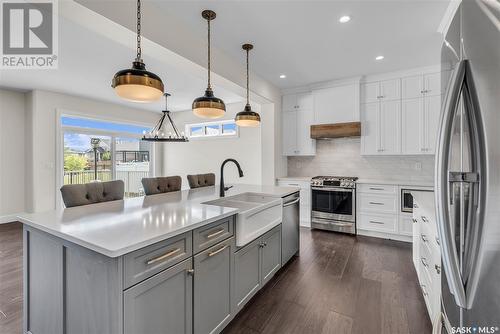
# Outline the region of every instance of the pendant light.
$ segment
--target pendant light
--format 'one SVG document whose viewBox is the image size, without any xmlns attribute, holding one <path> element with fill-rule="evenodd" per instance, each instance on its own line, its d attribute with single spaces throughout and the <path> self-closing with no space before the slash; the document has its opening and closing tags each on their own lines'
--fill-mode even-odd
<svg viewBox="0 0 500 334">
<path fill-rule="evenodd" d="M 235 121 L 238 126 L 243 127 L 255 127 L 259 126 L 261 121 L 260 116 L 257 112 L 252 111 L 249 101 L 249 51 L 253 49 L 253 44 L 242 44 L 242 49 L 246 51 L 246 96 L 247 102 L 245 107 L 243 111 L 239 112 L 235 117 Z"/>
<path fill-rule="evenodd" d="M 150 102 L 159 100 L 163 94 L 164 86 L 160 77 L 153 73 L 146 70 L 145 65 L 142 59 L 141 38 L 141 1 L 137 0 L 137 53 L 136 58 L 132 64 L 132 68 L 122 70 L 116 73 L 112 80 L 112 86 L 117 94 L 124 99 L 135 102 Z"/>
<path fill-rule="evenodd" d="M 211 85 L 211 62 L 210 55 L 211 48 L 210 41 L 210 22 L 216 18 L 216 13 L 210 10 L 204 10 L 202 13 L 202 17 L 207 20 L 208 26 L 208 83 L 206 91 L 204 96 L 196 98 L 193 102 L 192 106 L 193 112 L 196 115 L 203 118 L 209 118 L 213 119 L 222 117 L 224 114 L 226 109 L 223 100 L 214 96 Z"/>
<path fill-rule="evenodd" d="M 162 116 L 155 126 L 148 132 L 143 134 L 142 140 L 146 141 L 159 142 L 188 142 L 188 138 L 184 134 L 179 132 L 172 119 L 170 115 L 170 111 L 168 109 L 168 105 L 167 100 L 170 95 L 169 93 L 164 93 L 165 99 L 165 109 Z M 166 132 L 170 123 L 173 132 Z"/>
</svg>

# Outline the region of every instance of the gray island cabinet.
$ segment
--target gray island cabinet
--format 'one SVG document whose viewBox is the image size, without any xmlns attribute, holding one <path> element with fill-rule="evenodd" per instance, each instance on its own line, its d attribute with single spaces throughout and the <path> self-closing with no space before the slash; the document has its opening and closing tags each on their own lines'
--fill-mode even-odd
<svg viewBox="0 0 500 334">
<path fill-rule="evenodd" d="M 90 334 L 113 333 L 136 334 L 174 334 L 191 333 L 198 334 L 219 333 L 234 317 L 243 306 L 281 267 L 281 223 L 250 243 L 237 249 L 234 236 L 234 215 L 117 257 L 109 257 L 30 226 L 24 226 L 25 250 L 25 332 L 35 334 Z"/>
</svg>

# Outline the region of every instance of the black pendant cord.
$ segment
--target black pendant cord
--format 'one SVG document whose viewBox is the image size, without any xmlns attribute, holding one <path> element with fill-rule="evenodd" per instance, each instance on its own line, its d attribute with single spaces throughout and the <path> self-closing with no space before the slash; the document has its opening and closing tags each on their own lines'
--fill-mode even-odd
<svg viewBox="0 0 500 334">
<path fill-rule="evenodd" d="M 136 61 L 138 62 L 142 62 L 142 57 L 141 38 L 141 0 L 137 0 L 137 50 Z"/>
<path fill-rule="evenodd" d="M 247 49 L 246 52 L 246 84 L 247 88 L 246 91 L 247 105 L 249 105 L 249 49 Z"/>
<path fill-rule="evenodd" d="M 211 30 L 210 19 L 207 20 L 208 28 L 208 61 L 207 65 L 208 69 L 208 84 L 207 89 L 209 90 L 213 89 L 211 87 Z"/>
</svg>

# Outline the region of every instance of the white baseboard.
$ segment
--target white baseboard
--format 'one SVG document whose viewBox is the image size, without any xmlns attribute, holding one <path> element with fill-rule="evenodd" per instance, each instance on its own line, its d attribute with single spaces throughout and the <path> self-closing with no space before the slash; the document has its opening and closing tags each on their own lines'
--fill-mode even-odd
<svg viewBox="0 0 500 334">
<path fill-rule="evenodd" d="M 302 228 L 303 227 L 311 228 L 311 222 L 309 221 L 305 221 L 301 220 L 299 224 Z"/>
<path fill-rule="evenodd" d="M 392 240 L 394 240 L 406 242 L 412 242 L 412 238 L 411 236 L 392 234 L 372 231 L 359 229 L 358 228 L 357 233 L 359 235 L 374 237 Z"/>
</svg>

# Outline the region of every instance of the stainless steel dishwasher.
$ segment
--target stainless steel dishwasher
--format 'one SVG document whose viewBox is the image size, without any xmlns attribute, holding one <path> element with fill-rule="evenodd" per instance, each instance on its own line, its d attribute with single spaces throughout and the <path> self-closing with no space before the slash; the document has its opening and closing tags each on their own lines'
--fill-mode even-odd
<svg viewBox="0 0 500 334">
<path fill-rule="evenodd" d="M 288 262 L 294 255 L 298 253 L 300 244 L 299 237 L 299 217 L 300 199 L 299 191 L 283 198 L 283 210 L 282 233 L 282 265 Z"/>
</svg>

